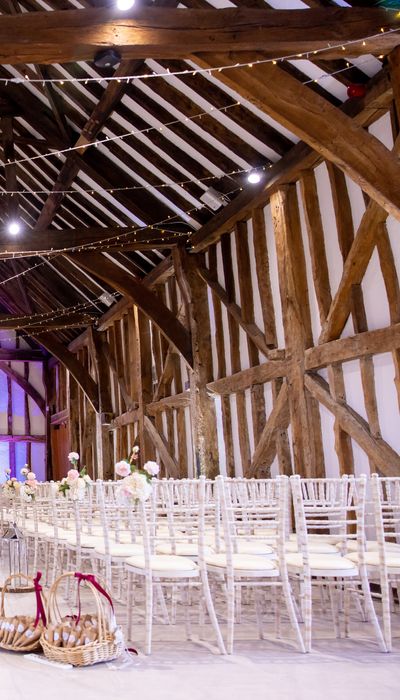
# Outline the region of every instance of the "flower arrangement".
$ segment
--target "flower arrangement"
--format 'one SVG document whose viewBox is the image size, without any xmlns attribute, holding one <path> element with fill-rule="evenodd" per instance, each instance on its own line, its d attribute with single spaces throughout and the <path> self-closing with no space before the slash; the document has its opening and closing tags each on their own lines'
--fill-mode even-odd
<svg viewBox="0 0 400 700">
<path fill-rule="evenodd" d="M 65 497 L 69 496 L 73 500 L 83 500 L 86 489 L 92 481 L 90 477 L 87 473 L 86 466 L 78 469 L 79 461 L 79 454 L 75 452 L 70 452 L 68 458 L 73 467 L 67 472 L 67 476 L 62 479 L 57 490 Z"/>
<path fill-rule="evenodd" d="M 20 486 L 20 492 L 23 498 L 28 501 L 33 501 L 35 497 L 35 491 L 38 484 L 35 473 L 31 471 L 27 463 L 22 470 L 21 468 L 21 475 L 25 478 L 25 482 Z"/>
<path fill-rule="evenodd" d="M 20 484 L 18 480 L 14 477 L 10 478 L 11 470 L 10 468 L 5 469 L 5 473 L 8 477 L 6 482 L 2 486 L 2 491 L 3 495 L 11 499 L 15 498 L 19 494 Z"/>
<path fill-rule="evenodd" d="M 147 500 L 151 494 L 152 490 L 151 479 L 159 473 L 160 466 L 155 462 L 149 461 L 144 464 L 143 469 L 140 468 L 134 463 L 138 460 L 140 448 L 136 445 L 133 449 L 129 460 L 122 460 L 115 464 L 115 473 L 122 478 L 117 494 L 120 501 L 125 502 L 134 502 Z"/>
<path fill-rule="evenodd" d="M 10 478 L 11 469 L 6 469 L 5 472 L 9 477 L 2 487 L 3 494 L 10 498 L 14 498 L 20 494 L 24 500 L 29 501 L 34 500 L 36 488 L 38 484 L 35 473 L 30 470 L 29 466 L 26 464 L 21 470 L 21 474 L 24 478 L 24 482 L 22 483 L 15 477 Z"/>
</svg>

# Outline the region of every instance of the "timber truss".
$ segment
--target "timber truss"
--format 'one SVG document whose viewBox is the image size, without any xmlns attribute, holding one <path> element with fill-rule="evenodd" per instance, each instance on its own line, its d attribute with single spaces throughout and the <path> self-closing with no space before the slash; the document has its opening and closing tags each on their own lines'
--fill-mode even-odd
<svg viewBox="0 0 400 700">
<path fill-rule="evenodd" d="M 268 468 L 277 452 L 283 472 L 291 468 L 286 427 L 291 422 L 296 470 L 323 473 L 318 401 L 335 416 L 335 440 L 342 471 L 352 469 L 351 437 L 363 447 L 373 464 L 385 473 L 399 469 L 399 458 L 379 434 L 371 355 L 382 347 L 393 353 L 399 392 L 399 286 L 385 224 L 388 214 L 400 222 L 400 166 L 396 149 L 392 153 L 366 129 L 390 109 L 395 133 L 399 130 L 399 66 L 400 20 L 395 12 L 360 7 L 340 8 L 334 3 L 308 0 L 309 9 L 295 11 L 272 10 L 264 0 L 234 0 L 235 9 L 217 10 L 204 0 L 141 2 L 122 22 L 111 8 L 93 0 L 77 11 L 72 3 L 51 0 L 52 11 L 44 11 L 36 0 L 0 0 L 1 67 L 0 74 L 0 123 L 3 152 L 0 253 L 0 329 L 17 329 L 34 351 L 41 347 L 63 364 L 88 400 L 97 424 L 85 433 L 96 434 L 98 449 L 110 455 L 108 431 L 139 422 L 142 443 L 157 447 L 168 473 L 179 474 L 177 453 L 171 450 L 173 427 L 164 438 L 160 411 L 180 409 L 181 446 L 186 439 L 183 410 L 189 404 L 195 417 L 195 450 L 204 469 L 212 475 L 218 465 L 212 392 L 221 395 L 229 465 L 234 461 L 229 436 L 229 394 L 235 393 L 239 423 L 244 414 L 244 389 L 251 387 L 255 449 L 252 455 L 244 432 L 239 445 L 244 472 L 255 475 Z M 331 294 L 313 169 L 324 160 L 328 165 L 344 269 L 338 290 Z M 386 330 L 367 331 L 360 284 L 375 247 L 379 253 L 393 325 Z M 273 214 L 286 349 L 278 348 L 268 277 L 268 253 L 263 240 L 262 208 L 269 200 Z M 227 377 L 220 346 L 217 380 L 203 336 L 211 321 L 206 318 L 207 287 L 211 290 L 218 338 L 222 333 L 221 307 L 228 312 L 232 376 Z M 300 181 L 322 332 L 317 346 L 313 344 L 296 187 Z M 346 404 L 341 362 L 360 357 L 368 423 Z M 264 329 L 256 327 L 249 286 L 248 220 L 252 221 L 256 251 L 258 283 L 264 310 Z M 109 329 L 118 313 L 137 344 L 129 372 Z M 344 176 L 361 186 L 368 204 L 358 230 L 354 232 Z M 110 36 L 123 57 L 114 74 L 93 68 L 95 50 L 110 43 Z M 200 199 L 210 186 L 224 196 L 226 206 L 214 215 Z M 247 336 L 251 369 L 242 370 L 235 348 L 240 327 Z M 235 231 L 241 304 L 236 301 L 229 237 Z M 267 419 L 260 386 L 273 381 L 274 406 Z M 25 228 L 20 238 L 10 242 L 5 228 L 16 218 Z M 364 98 L 344 100 L 346 88 L 353 83 L 365 86 Z M 244 173 L 253 168 L 264 173 L 260 184 L 250 190 Z M 217 277 L 216 243 L 221 241 L 225 282 Z M 332 92 L 324 81 L 310 78 L 316 71 L 335 75 Z M 351 313 L 356 334 L 353 338 L 339 338 Z M 364 56 L 375 68 L 365 72 L 353 59 Z M 191 387 L 187 394 L 179 357 L 183 359 Z M 155 352 L 156 376 L 145 358 Z M 328 367 L 329 383 L 317 371 Z M 107 388 L 110 368 L 115 390 Z M 303 60 L 272 60 L 291 55 Z"/>
</svg>

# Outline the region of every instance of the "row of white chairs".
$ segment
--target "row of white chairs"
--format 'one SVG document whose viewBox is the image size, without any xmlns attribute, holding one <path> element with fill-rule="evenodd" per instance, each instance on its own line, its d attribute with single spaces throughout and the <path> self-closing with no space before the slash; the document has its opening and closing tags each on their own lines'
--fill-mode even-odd
<svg viewBox="0 0 400 700">
<path fill-rule="evenodd" d="M 134 507 L 118 502 L 118 484 L 98 481 L 89 487 L 83 502 L 60 498 L 51 485 L 43 485 L 34 502 L 14 501 L 11 511 L 8 503 L 3 504 L 2 519 L 14 519 L 32 543 L 32 567 L 43 566 L 50 584 L 61 571 L 89 569 L 103 575 L 113 594 L 127 609 L 129 634 L 136 609 L 144 614 L 147 653 L 151 653 L 153 621 L 158 608 L 165 620 L 174 621 L 178 604 L 185 609 L 186 623 L 190 626 L 190 613 L 195 603 L 201 621 L 207 612 L 221 653 L 233 651 L 235 625 L 241 618 L 243 602 L 254 607 L 259 635 L 264 636 L 263 621 L 267 609 L 275 612 L 277 627 L 284 607 L 299 650 L 309 652 L 312 646 L 312 624 L 318 588 L 323 611 L 331 614 L 337 637 L 343 620 L 345 637 L 349 634 L 350 609 L 353 602 L 362 620 L 370 622 L 380 649 L 389 652 L 392 647 L 392 614 L 395 598 L 400 589 L 400 478 L 386 479 L 373 475 L 370 480 L 348 476 L 337 479 L 302 479 L 297 476 L 263 480 L 232 479 L 154 480 L 151 499 Z M 226 636 L 222 635 L 220 621 L 223 617 L 226 622 Z M 367 529 L 375 534 L 367 539 Z M 374 520 L 368 523 L 369 511 Z M 171 600 L 171 613 L 166 607 Z"/>
</svg>

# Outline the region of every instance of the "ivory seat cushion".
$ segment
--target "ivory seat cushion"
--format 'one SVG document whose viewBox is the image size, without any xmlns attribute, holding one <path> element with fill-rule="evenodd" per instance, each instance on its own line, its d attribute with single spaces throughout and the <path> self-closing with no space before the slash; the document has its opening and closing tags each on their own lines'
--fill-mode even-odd
<svg viewBox="0 0 400 700">
<path fill-rule="evenodd" d="M 71 532 L 62 528 L 58 528 L 57 531 L 57 536 L 58 540 L 65 541 L 71 534 Z M 47 536 L 52 539 L 55 539 L 56 534 L 54 530 L 54 528 L 52 528 L 49 532 Z"/>
<path fill-rule="evenodd" d="M 333 545 L 328 542 L 319 542 L 314 540 L 310 540 L 308 544 L 308 550 L 310 554 L 335 555 L 337 556 L 338 552 L 337 548 Z M 298 546 L 297 541 L 289 541 L 285 543 L 285 551 L 288 553 L 298 553 Z"/>
<path fill-rule="evenodd" d="M 250 540 L 237 540 L 237 553 L 240 554 L 256 555 L 272 557 L 275 555 L 273 548 L 261 540 L 258 539 Z M 226 551 L 224 541 L 221 541 L 219 549 L 222 554 Z"/>
<path fill-rule="evenodd" d="M 175 551 L 178 556 L 198 556 L 198 543 L 182 542 L 178 542 L 175 546 Z M 172 547 L 171 543 L 165 542 L 157 545 L 156 550 L 157 554 L 172 554 Z M 209 547 L 205 547 L 205 553 L 212 554 L 213 550 Z"/>
<path fill-rule="evenodd" d="M 47 523 L 37 523 L 37 530 L 38 534 L 46 535 L 50 533 L 55 530 L 52 526 Z M 36 530 L 34 521 L 26 521 L 23 527 L 24 531 L 31 534 L 35 534 Z"/>
<path fill-rule="evenodd" d="M 114 531 L 110 533 L 110 538 L 114 541 L 123 544 L 128 544 L 132 543 L 132 536 L 131 532 L 123 530 L 118 532 L 118 541 L 117 538 L 117 533 Z M 142 538 L 140 537 L 136 537 L 136 543 L 138 543 L 142 542 Z"/>
<path fill-rule="evenodd" d="M 94 548 L 99 545 L 103 540 L 103 538 L 82 534 L 81 537 L 81 547 L 86 548 Z M 66 540 L 67 544 L 73 546 L 77 546 L 76 533 L 71 533 Z"/>
<path fill-rule="evenodd" d="M 400 555 L 400 544 L 395 543 L 391 542 L 385 542 L 385 550 L 389 552 L 396 552 Z M 378 541 L 371 540 L 366 542 L 366 552 L 378 552 Z M 346 543 L 348 553 L 349 552 L 357 552 L 357 543 L 355 540 L 351 540 Z"/>
<path fill-rule="evenodd" d="M 193 572 L 198 570 L 198 567 L 192 559 L 173 555 L 151 555 L 151 568 L 153 572 Z M 126 558 L 125 563 L 128 567 L 130 566 L 144 570 L 146 567 L 144 555 L 136 555 Z"/>
<path fill-rule="evenodd" d="M 110 555 L 113 557 L 128 557 L 143 554 L 143 547 L 141 544 L 133 543 L 116 543 L 111 541 L 109 544 Z M 95 547 L 95 552 L 105 556 L 106 550 L 104 539 Z"/>
<path fill-rule="evenodd" d="M 84 534 L 86 535 L 99 537 L 103 537 L 104 535 L 104 531 L 102 526 L 96 525 L 92 525 L 90 533 L 89 531 L 89 527 L 84 528 Z"/>
<path fill-rule="evenodd" d="M 396 552 L 386 551 L 386 566 L 389 568 L 393 568 L 400 569 L 400 552 Z M 380 563 L 379 558 L 379 552 L 373 551 L 364 553 L 366 566 L 379 567 Z M 358 562 L 358 553 L 354 552 L 347 555 L 348 559 L 356 563 Z"/>
<path fill-rule="evenodd" d="M 234 570 L 242 570 L 267 572 L 266 575 L 278 575 L 279 571 L 276 567 L 274 560 L 262 556 L 247 554 L 233 554 L 232 561 Z M 226 555 L 222 553 L 218 554 L 206 555 L 205 560 L 206 565 L 223 568 L 227 568 L 227 562 Z"/>
<path fill-rule="evenodd" d="M 321 534 L 308 534 L 308 542 L 319 543 L 324 542 L 329 543 L 333 545 L 341 541 L 341 537 L 338 535 Z M 297 541 L 297 534 L 292 532 L 289 536 L 289 541 Z"/>
<path fill-rule="evenodd" d="M 343 572 L 344 575 L 357 575 L 358 572 L 354 562 L 348 557 L 335 556 L 331 554 L 326 555 L 320 554 L 310 554 L 309 561 L 311 573 L 317 572 L 326 571 L 328 575 L 335 571 Z M 290 554 L 287 554 L 286 559 L 287 565 L 290 570 L 294 570 L 301 572 L 303 568 L 303 556 L 299 553 L 294 553 Z M 322 575 L 324 574 L 318 573 L 317 575 Z"/>
</svg>

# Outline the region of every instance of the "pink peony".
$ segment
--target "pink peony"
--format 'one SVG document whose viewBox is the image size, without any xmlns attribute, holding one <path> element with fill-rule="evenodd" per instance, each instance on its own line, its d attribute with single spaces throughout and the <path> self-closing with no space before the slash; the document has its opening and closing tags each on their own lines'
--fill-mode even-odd
<svg viewBox="0 0 400 700">
<path fill-rule="evenodd" d="M 75 481 L 78 477 L 79 479 L 79 474 L 78 470 L 74 469 L 70 469 L 67 474 L 67 477 L 69 481 Z"/>
<path fill-rule="evenodd" d="M 130 465 L 126 460 L 123 460 L 115 464 L 115 471 L 118 476 L 124 477 L 128 476 L 131 472 Z"/>
</svg>

